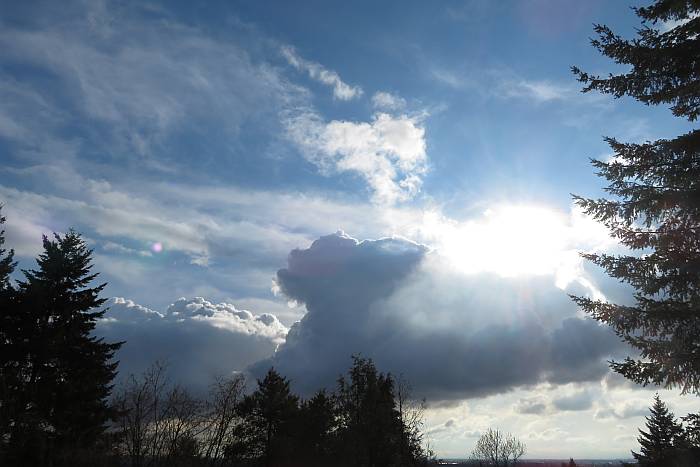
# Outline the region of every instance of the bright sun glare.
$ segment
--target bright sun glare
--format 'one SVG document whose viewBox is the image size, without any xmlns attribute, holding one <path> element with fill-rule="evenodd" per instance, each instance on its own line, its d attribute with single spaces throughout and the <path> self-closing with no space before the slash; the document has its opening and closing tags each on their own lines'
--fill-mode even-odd
<svg viewBox="0 0 700 467">
<path fill-rule="evenodd" d="M 487 210 L 482 217 L 475 220 L 461 223 L 447 220 L 436 215 L 426 219 L 428 229 L 436 242 L 439 253 L 448 259 L 459 270 L 465 273 L 490 272 L 505 277 L 513 277 L 523 275 L 556 274 L 558 283 L 562 280 L 567 283 L 571 281 L 580 263 L 573 237 L 579 237 L 581 233 L 576 229 L 587 226 L 573 224 L 568 214 L 544 207 L 531 205 L 500 205 Z"/>
</svg>

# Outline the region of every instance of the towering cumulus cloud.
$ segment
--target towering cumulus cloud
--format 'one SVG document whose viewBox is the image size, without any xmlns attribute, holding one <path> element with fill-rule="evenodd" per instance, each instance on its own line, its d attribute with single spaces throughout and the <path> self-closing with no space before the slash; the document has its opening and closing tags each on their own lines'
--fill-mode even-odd
<svg viewBox="0 0 700 467">
<path fill-rule="evenodd" d="M 309 392 L 321 386 L 333 386 L 335 379 L 349 364 L 351 355 L 357 353 L 375 359 L 381 368 L 408 377 L 417 393 L 435 401 L 477 396 L 506 391 L 516 387 L 546 381 L 556 384 L 600 379 L 607 371 L 605 360 L 621 347 L 616 337 L 593 321 L 580 317 L 565 293 L 554 285 L 554 278 L 548 276 L 504 278 L 486 274 L 463 274 L 451 267 L 447 258 L 420 245 L 400 238 L 358 241 L 342 233 L 319 238 L 307 249 L 290 253 L 288 267 L 277 272 L 277 288 L 290 300 L 306 306 L 308 313 L 294 325 L 274 356 L 252 365 L 252 372 L 258 374 L 273 366 L 290 377 L 298 390 Z"/>
</svg>

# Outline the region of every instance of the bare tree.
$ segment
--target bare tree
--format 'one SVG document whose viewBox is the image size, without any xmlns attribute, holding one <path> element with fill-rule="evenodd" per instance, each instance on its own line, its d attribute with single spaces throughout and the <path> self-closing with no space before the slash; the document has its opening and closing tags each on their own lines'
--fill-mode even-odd
<svg viewBox="0 0 700 467">
<path fill-rule="evenodd" d="M 161 419 L 162 401 L 165 384 L 165 375 L 166 365 L 161 362 L 156 362 L 138 378 L 132 374 L 114 397 L 113 405 L 118 410 L 117 429 L 121 443 L 121 453 L 127 455 L 131 460 L 132 467 L 142 467 L 148 465 L 158 450 Z"/>
<path fill-rule="evenodd" d="M 422 457 L 427 451 L 423 453 L 423 436 L 422 429 L 424 422 L 424 415 L 426 407 L 426 403 L 425 399 L 414 399 L 412 392 L 412 388 L 409 382 L 400 375 L 396 382 L 396 401 L 400 418 L 402 434 L 400 448 L 400 460 L 403 465 L 408 465 L 410 460 Z"/>
<path fill-rule="evenodd" d="M 183 388 L 177 385 L 170 387 L 167 378 L 167 365 L 162 362 L 156 362 L 139 377 L 131 375 L 115 396 L 113 404 L 119 414 L 116 421 L 116 431 L 120 441 L 118 451 L 130 459 L 132 467 L 146 467 L 165 462 L 169 465 L 176 465 L 182 462 L 182 457 L 198 456 L 198 439 L 204 429 L 206 421 L 202 412 L 202 402 L 193 397 Z"/>
<path fill-rule="evenodd" d="M 224 448 L 231 443 L 232 439 L 235 435 L 236 429 L 240 423 L 240 419 L 237 414 L 237 406 L 241 399 L 245 386 L 245 380 L 242 374 L 237 374 L 230 377 L 217 376 L 211 386 L 206 409 L 205 421 L 206 425 L 200 436 L 203 456 L 209 460 L 209 465 L 214 466 L 223 463 Z"/>
<path fill-rule="evenodd" d="M 473 450 L 471 458 L 481 465 L 497 467 L 507 467 L 516 464 L 526 451 L 526 446 L 515 437 L 513 435 L 504 433 L 498 430 L 489 429 L 486 433 L 482 434 Z"/>
</svg>

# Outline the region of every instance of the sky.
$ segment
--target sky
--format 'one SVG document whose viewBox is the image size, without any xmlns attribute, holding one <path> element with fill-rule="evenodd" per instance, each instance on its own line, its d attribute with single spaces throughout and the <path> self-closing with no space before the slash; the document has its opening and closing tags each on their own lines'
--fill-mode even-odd
<svg viewBox="0 0 700 467">
<path fill-rule="evenodd" d="M 6 237 L 23 268 L 32 268 L 44 234 L 76 228 L 90 245 L 110 309 L 96 331 L 107 339 L 128 341 L 119 353 L 121 375 L 141 371 L 156 359 L 167 359 L 173 378 L 196 389 L 205 387 L 212 375 L 243 370 L 253 379 L 272 365 L 291 379 L 293 389 L 305 395 L 333 381 L 350 366 L 352 353 L 374 358 L 380 368 L 409 380 L 416 396 L 428 398 L 425 434 L 440 457 L 467 457 L 480 433 L 495 427 L 519 436 L 532 458 L 628 458 L 656 388 L 637 388 L 608 370 L 606 360 L 631 354 L 611 332 L 579 312 L 566 294 L 587 295 L 625 304 L 632 292 L 578 257 L 578 252 L 620 252 L 620 246 L 572 204 L 571 193 L 594 197 L 604 194 L 588 159 L 612 157 L 603 136 L 638 142 L 677 135 L 691 128 L 664 108 L 649 107 L 629 99 L 581 93 L 570 66 L 601 74 L 624 70 L 596 52 L 589 43 L 594 23 L 604 23 L 628 38 L 640 24 L 627 2 L 548 0 L 509 1 L 263 2 L 244 0 L 169 2 L 95 1 L 5 3 L 0 10 L 0 202 L 7 220 Z M 673 391 L 660 391 L 678 416 L 697 409 L 697 401 Z"/>
</svg>

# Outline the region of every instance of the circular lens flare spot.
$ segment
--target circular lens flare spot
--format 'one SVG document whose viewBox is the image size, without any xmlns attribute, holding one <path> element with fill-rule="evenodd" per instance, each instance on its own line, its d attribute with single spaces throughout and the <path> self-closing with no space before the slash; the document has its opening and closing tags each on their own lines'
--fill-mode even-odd
<svg viewBox="0 0 700 467">
<path fill-rule="evenodd" d="M 161 242 L 156 242 L 152 244 L 151 248 L 154 253 L 159 253 L 163 251 L 163 246 Z"/>
</svg>

